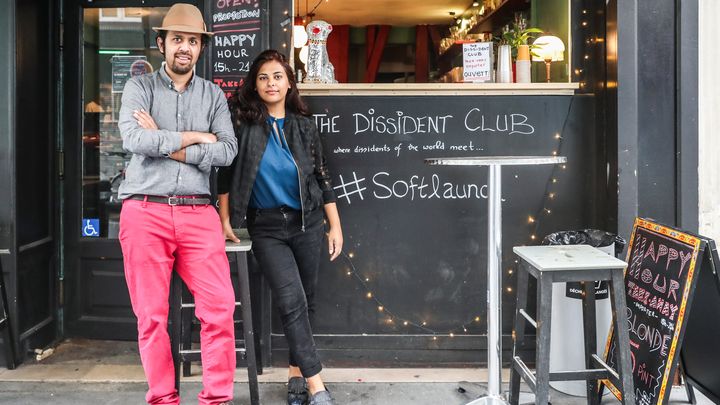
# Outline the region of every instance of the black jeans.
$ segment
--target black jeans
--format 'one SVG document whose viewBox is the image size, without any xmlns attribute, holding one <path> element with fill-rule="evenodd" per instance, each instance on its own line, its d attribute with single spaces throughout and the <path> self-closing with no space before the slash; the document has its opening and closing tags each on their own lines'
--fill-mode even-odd
<svg viewBox="0 0 720 405">
<path fill-rule="evenodd" d="M 316 349 L 312 333 L 310 320 L 314 313 L 314 297 L 318 276 L 324 229 L 322 209 L 317 209 L 305 217 L 305 232 L 301 230 L 301 212 L 287 207 L 272 209 L 249 209 L 247 217 L 248 229 L 252 242 L 252 249 L 264 275 L 270 284 L 276 306 L 279 310 L 284 331 L 289 347 L 289 364 L 300 368 L 303 376 L 310 377 L 319 373 L 322 368 Z"/>
</svg>

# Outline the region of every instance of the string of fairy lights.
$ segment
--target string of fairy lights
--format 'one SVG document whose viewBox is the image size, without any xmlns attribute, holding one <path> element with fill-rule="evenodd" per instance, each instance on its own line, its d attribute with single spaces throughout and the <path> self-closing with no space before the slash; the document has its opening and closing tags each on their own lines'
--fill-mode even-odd
<svg viewBox="0 0 720 405">
<path fill-rule="evenodd" d="M 385 316 L 384 321 L 387 325 L 396 325 L 411 329 L 431 335 L 434 341 L 441 336 L 453 337 L 469 333 L 469 327 L 482 321 L 480 315 L 475 315 L 461 324 L 448 330 L 440 331 L 434 328 L 429 320 L 416 320 L 400 315 L 388 307 L 383 301 L 373 290 L 371 286 L 372 281 L 369 276 L 365 275 L 355 267 L 353 260 L 355 255 L 352 251 L 348 253 L 344 251 L 340 253 L 347 263 L 347 267 L 343 270 L 347 277 L 354 279 L 360 287 L 366 299 L 373 303 L 377 311 Z M 557 200 L 558 194 L 557 189 L 560 183 L 560 174 L 567 169 L 567 164 L 553 165 L 551 174 L 546 182 L 543 199 L 534 215 L 528 215 L 529 232 L 528 243 L 538 243 L 537 233 L 539 229 L 540 219 L 549 217 L 553 211 L 552 203 Z M 574 98 L 570 97 L 563 125 L 560 131 L 550 135 L 553 142 L 552 156 L 562 156 L 564 135 Z M 513 268 L 508 268 L 506 281 L 510 281 L 514 272 Z M 509 294 L 513 292 L 513 288 L 509 283 L 504 289 Z M 515 173 L 514 178 L 519 180 L 519 175 Z"/>
<path fill-rule="evenodd" d="M 434 328 L 428 320 L 413 320 L 398 314 L 389 308 L 373 290 L 371 286 L 371 279 L 356 268 L 353 261 L 354 253 L 346 253 L 344 250 L 341 254 L 348 266 L 344 269 L 347 276 L 355 280 L 363 291 L 366 299 L 373 303 L 378 313 L 385 315 L 384 322 L 389 325 L 398 325 L 431 335 L 433 340 L 437 340 L 438 337 L 445 336 L 452 338 L 457 335 L 468 334 L 470 325 L 480 323 L 481 319 L 480 315 L 473 316 L 465 322 L 453 328 L 441 332 Z M 538 235 L 541 219 L 549 217 L 553 212 L 553 203 L 557 200 L 558 194 L 556 190 L 560 180 L 559 176 L 561 172 L 567 170 L 567 163 L 558 165 L 553 165 L 551 174 L 547 180 L 544 192 L 544 197 L 534 214 L 528 215 L 529 234 L 528 243 L 538 243 Z M 561 131 L 551 135 L 555 143 L 552 153 L 553 157 L 562 155 L 565 129 L 572 106 L 573 99 L 571 96 L 566 115 Z M 582 77 L 585 71 L 584 63 L 590 60 L 590 56 L 587 52 L 582 57 L 583 65 L 574 69 L 575 78 L 579 84 L 581 92 L 585 91 L 586 84 Z M 599 44 L 604 39 L 586 35 L 585 45 Z M 583 28 L 588 29 L 587 10 L 582 10 L 582 19 L 580 23 Z M 508 268 L 506 281 L 511 281 L 514 272 L 513 268 Z M 509 295 L 513 290 L 512 285 L 506 285 L 505 290 Z M 319 0 L 313 11 L 323 2 Z M 282 47 L 287 49 L 287 43 L 283 42 Z M 287 32 L 288 27 L 284 26 L 282 31 Z M 284 14 L 289 16 L 289 10 L 285 10 Z M 514 178 L 519 179 L 519 175 L 515 173 Z"/>
</svg>

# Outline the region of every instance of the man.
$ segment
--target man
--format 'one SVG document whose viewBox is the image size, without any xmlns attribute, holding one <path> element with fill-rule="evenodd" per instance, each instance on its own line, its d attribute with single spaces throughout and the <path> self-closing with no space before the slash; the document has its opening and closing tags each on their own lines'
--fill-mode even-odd
<svg viewBox="0 0 720 405">
<path fill-rule="evenodd" d="M 152 27 L 158 34 L 156 42 L 166 62 L 156 72 L 131 78 L 124 87 L 119 123 L 124 148 L 133 154 L 119 190 L 119 198 L 123 200 L 119 236 L 123 252 L 125 273 L 133 309 L 137 317 L 139 350 L 149 387 L 145 400 L 151 404 L 179 404 L 180 399 L 175 387 L 175 375 L 167 327 L 169 286 L 173 269 L 178 272 L 193 294 L 196 302 L 196 315 L 202 324 L 201 343 L 203 374 L 203 389 L 198 396 L 200 404 L 229 404 L 232 398 L 235 355 L 233 313 L 235 301 L 219 218 L 209 199 L 209 176 L 212 166 L 229 166 L 237 151 L 237 143 L 224 94 L 216 85 L 195 75 L 193 69 L 212 32 L 207 31 L 200 11 L 193 5 L 177 4 L 170 8 L 160 27 Z"/>
</svg>

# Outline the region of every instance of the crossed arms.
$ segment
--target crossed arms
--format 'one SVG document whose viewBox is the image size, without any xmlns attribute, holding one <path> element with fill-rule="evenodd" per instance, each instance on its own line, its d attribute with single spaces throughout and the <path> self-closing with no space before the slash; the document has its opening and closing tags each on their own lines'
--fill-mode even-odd
<svg viewBox="0 0 720 405">
<path fill-rule="evenodd" d="M 149 157 L 164 157 L 191 164 L 197 165 L 202 171 L 209 171 L 211 166 L 225 166 L 230 165 L 237 151 L 237 141 L 235 137 L 229 111 L 224 96 L 221 91 L 217 91 L 211 106 L 200 105 L 196 108 L 209 108 L 213 109 L 210 115 L 212 119 L 209 132 L 187 131 L 173 131 L 159 128 L 152 116 L 148 112 L 150 108 L 150 100 L 146 90 L 135 80 L 131 79 L 127 82 L 123 94 L 118 126 L 123 140 L 123 148 L 129 152 Z"/>
</svg>

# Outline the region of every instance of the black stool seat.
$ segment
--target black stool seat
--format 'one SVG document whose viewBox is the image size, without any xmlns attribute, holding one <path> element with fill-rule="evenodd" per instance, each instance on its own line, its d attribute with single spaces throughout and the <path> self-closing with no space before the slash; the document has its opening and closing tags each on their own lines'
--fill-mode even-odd
<svg viewBox="0 0 720 405">
<path fill-rule="evenodd" d="M 514 247 L 513 251 L 520 259 L 517 284 L 517 301 L 513 335 L 513 355 L 512 359 L 509 402 L 513 405 L 518 405 L 521 377 L 535 393 L 535 404 L 547 404 L 549 397 L 549 381 L 586 380 L 588 404 L 599 404 L 598 380 L 609 379 L 616 387 L 620 387 L 624 404 L 635 405 L 631 363 L 628 325 L 622 315 L 626 306 L 623 280 L 626 263 L 588 245 L 568 246 L 532 246 Z M 552 284 L 557 282 L 580 282 L 583 286 L 583 323 L 586 369 L 549 372 L 552 295 Z M 613 369 L 594 353 L 596 343 L 595 281 L 608 280 L 614 326 L 618 342 L 616 346 L 617 370 Z M 536 372 L 532 372 L 519 355 L 525 342 L 525 327 L 528 322 L 536 328 Z M 537 279 L 537 320 L 532 318 L 527 312 L 528 274 Z"/>
<path fill-rule="evenodd" d="M 231 272 L 236 272 L 239 285 L 239 289 L 235 286 L 236 294 L 239 290 L 240 301 L 235 303 L 241 310 L 241 321 L 243 333 L 243 339 L 236 339 L 236 355 L 239 361 L 245 359 L 247 364 L 250 399 L 251 405 L 259 405 L 258 367 L 256 358 L 254 329 L 253 329 L 248 267 L 247 262 L 247 253 L 252 248 L 249 238 L 246 234 L 241 236 L 241 243 L 226 242 L 226 252 L 230 261 Z M 183 286 L 181 278 L 174 272 L 171 294 L 171 315 L 170 330 L 172 353 L 175 365 L 176 385 L 179 391 L 180 375 L 180 366 L 182 362 L 183 376 L 190 376 L 190 361 L 201 361 L 201 350 L 192 348 L 192 330 L 195 304 L 190 301 L 191 296 Z"/>
</svg>

